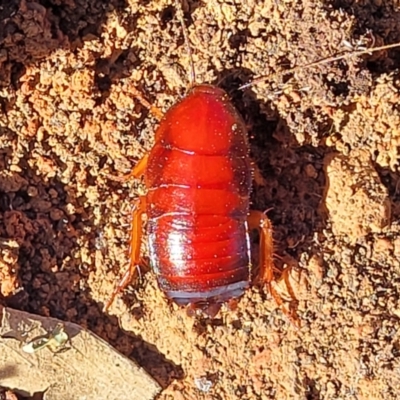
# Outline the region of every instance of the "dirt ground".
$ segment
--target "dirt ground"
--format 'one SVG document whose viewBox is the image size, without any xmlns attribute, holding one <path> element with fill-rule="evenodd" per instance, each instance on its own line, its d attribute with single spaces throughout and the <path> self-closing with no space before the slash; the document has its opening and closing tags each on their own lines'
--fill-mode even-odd
<svg viewBox="0 0 400 400">
<path fill-rule="evenodd" d="M 304 69 L 283 76 L 279 72 L 347 51 L 400 42 L 400 5 L 395 0 L 279 1 L 183 1 L 198 82 L 216 83 L 227 90 L 249 127 L 252 155 L 259 170 L 252 195 L 253 209 L 267 210 L 273 223 L 278 268 L 289 262 L 299 266 L 290 274 L 298 301 L 299 329 L 291 324 L 265 290 L 256 287 L 249 290 L 234 310 L 223 309 L 215 320 L 190 318 L 159 291 L 153 274 L 143 267 L 141 280 L 130 286 L 105 313 L 102 308 L 127 265 L 131 203 L 144 188 L 141 182 L 116 183 L 109 176 L 126 173 L 152 145 L 156 120 L 130 93 L 136 87 L 155 105 L 165 111 L 187 90 L 189 63 L 175 7 L 171 0 L 36 0 L 2 0 L 0 9 L 0 286 L 3 305 L 74 322 L 87 327 L 145 368 L 164 388 L 158 399 L 400 399 L 400 183 L 399 164 L 400 142 L 400 48 Z M 258 75 L 267 75 L 265 82 L 245 90 L 237 88 Z"/>
</svg>

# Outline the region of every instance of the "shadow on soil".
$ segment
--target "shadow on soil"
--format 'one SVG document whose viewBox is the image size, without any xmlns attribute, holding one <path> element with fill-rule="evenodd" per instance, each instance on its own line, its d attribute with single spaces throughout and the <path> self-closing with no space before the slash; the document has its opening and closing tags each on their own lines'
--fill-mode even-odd
<svg viewBox="0 0 400 400">
<path fill-rule="evenodd" d="M 253 188 L 251 208 L 264 211 L 268 210 L 267 214 L 273 223 L 276 252 L 279 256 L 286 253 L 297 259 L 298 254 L 303 250 L 312 248 L 314 235 L 325 228 L 325 224 L 318 211 L 322 199 L 325 182 L 323 167 L 323 159 L 328 149 L 323 147 L 299 146 L 295 141 L 294 136 L 275 110 L 271 109 L 269 104 L 262 105 L 250 88 L 243 91 L 231 90 L 250 80 L 251 73 L 247 70 L 238 69 L 231 71 L 226 71 L 218 77 L 222 87 L 229 92 L 233 102 L 243 117 L 248 128 L 252 158 L 256 166 L 256 170 Z"/>
<path fill-rule="evenodd" d="M 0 87 L 11 85 L 16 89 L 21 86 L 20 78 L 25 72 L 31 63 L 47 59 L 51 53 L 60 48 L 68 49 L 75 51 L 82 47 L 85 41 L 91 41 L 100 38 L 103 26 L 111 12 L 116 12 L 128 30 L 134 29 L 137 15 L 128 13 L 128 4 L 125 0 L 97 1 L 89 1 L 81 0 L 74 2 L 61 2 L 49 0 L 28 1 L 24 0 L 6 0 L 0 8 L 0 49 L 5 57 L 1 57 Z M 126 51 L 117 48 L 110 57 L 112 60 L 111 67 L 108 59 L 99 59 L 95 67 L 96 75 L 100 81 L 99 86 L 104 84 L 99 76 L 105 72 L 114 73 L 113 65 L 123 64 L 127 68 L 132 68 L 129 55 L 132 50 Z"/>
<path fill-rule="evenodd" d="M 11 279 L 15 278 L 20 290 L 14 295 L 2 300 L 5 305 L 17 309 L 76 323 L 89 329 L 109 342 L 122 353 L 137 362 L 164 387 L 168 386 L 171 380 L 183 378 L 183 370 L 160 354 L 155 346 L 121 329 L 116 318 L 103 313 L 102 305 L 92 299 L 89 290 L 85 285 L 86 279 L 94 268 L 82 256 L 79 241 L 79 236 L 85 236 L 89 243 L 89 252 L 96 252 L 96 240 L 98 227 L 94 226 L 93 217 L 90 211 L 82 207 L 83 199 L 69 195 L 74 190 L 55 178 L 44 181 L 36 170 L 22 160 L 18 166 L 22 172 L 5 174 L 0 177 L 0 238 L 1 250 L 7 249 L 10 259 L 4 258 L 1 264 L 2 272 Z M 4 146 L 0 151 L 0 165 L 3 172 L 12 158 L 13 148 Z M 15 133 L 1 129 L 0 134 L 3 140 L 7 137 L 11 143 L 15 137 Z M 67 212 L 66 204 L 71 205 L 78 211 L 72 214 Z"/>
</svg>

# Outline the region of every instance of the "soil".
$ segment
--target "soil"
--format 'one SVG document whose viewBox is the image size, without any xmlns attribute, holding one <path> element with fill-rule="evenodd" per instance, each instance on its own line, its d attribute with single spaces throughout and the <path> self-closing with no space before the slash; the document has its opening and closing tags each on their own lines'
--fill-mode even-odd
<svg viewBox="0 0 400 400">
<path fill-rule="evenodd" d="M 128 264 L 131 204 L 144 189 L 143 182 L 116 183 L 111 177 L 126 173 L 152 145 L 157 122 L 131 93 L 135 87 L 154 105 L 165 111 L 184 94 L 188 86 L 189 59 L 174 4 L 166 0 L 40 0 L 4 0 L 0 7 L 0 267 L 2 303 L 15 308 L 78 323 L 90 329 L 145 368 L 164 388 L 158 399 L 400 399 L 400 186 L 399 163 L 400 141 L 400 49 L 377 52 L 283 74 L 287 69 L 353 50 L 400 42 L 400 11 L 398 1 L 324 1 L 183 1 L 198 82 L 215 83 L 226 89 L 248 125 L 252 156 L 258 169 L 252 197 L 252 208 L 266 211 L 273 222 L 277 270 L 288 264 L 296 266 L 289 275 L 298 301 L 299 328 L 290 323 L 265 288 L 252 287 L 231 311 L 225 307 L 215 319 L 188 317 L 185 311 L 168 302 L 159 290 L 153 274 L 144 265 L 140 278 L 119 296 L 107 313 L 103 306 Z M 244 90 L 237 89 L 259 75 L 267 75 L 264 82 Z"/>
</svg>

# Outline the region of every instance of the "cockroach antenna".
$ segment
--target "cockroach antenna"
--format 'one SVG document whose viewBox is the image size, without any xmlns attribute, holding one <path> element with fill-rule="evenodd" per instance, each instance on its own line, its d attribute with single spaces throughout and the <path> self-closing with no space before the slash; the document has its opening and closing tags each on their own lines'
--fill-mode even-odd
<svg viewBox="0 0 400 400">
<path fill-rule="evenodd" d="M 182 29 L 186 50 L 189 57 L 189 82 L 190 88 L 194 86 L 196 82 L 196 77 L 194 64 L 193 60 L 192 49 L 190 45 L 188 33 L 187 28 L 184 21 L 184 17 L 183 8 L 181 3 L 180 0 L 175 0 L 175 4 L 177 13 L 177 16 L 180 22 Z"/>
<path fill-rule="evenodd" d="M 326 64 L 344 59 L 348 59 L 375 52 L 400 47 L 400 43 L 395 43 L 393 44 L 385 45 L 373 48 L 365 49 L 357 51 L 350 52 L 322 59 L 303 65 L 299 66 L 283 71 L 274 74 L 268 75 L 264 75 L 257 78 L 250 82 L 239 87 L 239 91 L 256 85 L 267 80 L 268 79 L 275 78 L 278 76 L 282 76 L 299 71 L 305 69 L 317 66 Z"/>
</svg>

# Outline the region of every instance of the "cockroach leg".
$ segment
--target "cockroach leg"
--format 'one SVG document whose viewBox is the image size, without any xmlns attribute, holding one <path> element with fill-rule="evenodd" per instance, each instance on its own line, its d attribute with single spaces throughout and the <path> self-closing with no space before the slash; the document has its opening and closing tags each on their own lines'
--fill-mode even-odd
<svg viewBox="0 0 400 400">
<path fill-rule="evenodd" d="M 281 280 L 283 279 L 286 285 L 288 292 L 290 296 L 293 300 L 297 301 L 297 299 L 292 286 L 290 282 L 290 273 L 293 267 L 291 266 L 286 266 L 281 273 L 280 281 Z"/>
<path fill-rule="evenodd" d="M 129 267 L 115 288 L 105 307 L 106 312 L 113 302 L 116 296 L 128 286 L 137 272 L 137 269 L 140 264 L 141 256 L 142 226 L 143 226 L 142 217 L 146 210 L 146 200 L 145 196 L 141 196 L 134 202 L 132 214 L 132 229 L 130 243 L 130 263 Z"/>
<path fill-rule="evenodd" d="M 251 210 L 248 219 L 249 229 L 251 230 L 255 229 L 259 231 L 260 235 L 260 256 L 259 260 L 260 266 L 260 271 L 258 276 L 255 280 L 259 283 L 267 282 L 268 283 L 272 282 L 274 277 L 273 272 L 274 268 L 273 257 L 273 246 L 272 225 L 269 219 L 263 212 L 255 210 Z"/>
<path fill-rule="evenodd" d="M 160 122 L 164 115 L 164 114 L 160 109 L 151 104 L 148 100 L 143 97 L 142 93 L 133 86 L 130 86 L 129 90 L 132 95 L 146 108 L 147 108 Z"/>
<path fill-rule="evenodd" d="M 132 170 L 127 174 L 116 176 L 109 176 L 112 180 L 123 183 L 128 181 L 134 178 L 137 179 L 144 175 L 148 160 L 148 154 L 146 154 L 146 155 L 142 157 Z"/>
<path fill-rule="evenodd" d="M 274 278 L 273 247 L 272 224 L 266 215 L 262 211 L 251 210 L 248 218 L 249 230 L 256 229 L 260 232 L 260 271 L 256 281 L 259 284 L 265 284 L 270 292 L 276 303 L 280 307 L 282 311 L 297 328 L 301 325 L 295 311 L 285 306 L 284 300 L 274 288 L 272 285 Z M 294 293 L 289 281 L 290 266 L 282 271 L 282 279 L 284 279 L 289 293 L 293 300 L 296 300 Z"/>
</svg>

